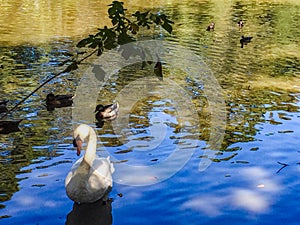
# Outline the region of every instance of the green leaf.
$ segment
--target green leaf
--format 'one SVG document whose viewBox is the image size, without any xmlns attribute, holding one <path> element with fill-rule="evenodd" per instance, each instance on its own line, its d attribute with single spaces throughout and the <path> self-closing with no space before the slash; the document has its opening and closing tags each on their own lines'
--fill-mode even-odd
<svg viewBox="0 0 300 225">
<path fill-rule="evenodd" d="M 138 21 L 139 19 L 141 16 L 141 15 L 140 11 L 137 11 L 133 14 L 132 15 L 134 18 L 135 16 Z"/>
<path fill-rule="evenodd" d="M 135 41 L 135 39 L 127 34 L 127 33 L 124 32 L 122 33 L 118 36 L 118 44 L 121 45 L 129 43 Z"/>
<path fill-rule="evenodd" d="M 95 36 L 91 35 L 89 37 L 84 39 L 80 41 L 79 42 L 77 45 L 77 47 L 82 48 L 80 47 L 84 47 L 89 44 L 93 42 L 94 41 L 94 37 Z"/>
<path fill-rule="evenodd" d="M 104 43 L 104 48 L 109 50 L 114 48 L 118 46 L 114 43 L 116 42 L 110 39 L 107 39 Z"/>
<path fill-rule="evenodd" d="M 164 23 L 173 24 L 174 24 L 174 22 L 168 19 L 168 17 L 164 14 L 160 14 L 162 15 L 159 15 L 160 21 L 161 19 Z"/>
<path fill-rule="evenodd" d="M 161 20 L 159 16 L 156 15 L 151 13 L 150 18 L 155 24 L 160 25 L 161 24 Z"/>
<path fill-rule="evenodd" d="M 120 17 L 120 13 L 121 15 L 125 15 L 125 11 L 128 9 L 124 9 L 123 4 L 124 4 L 123 2 L 113 1 L 113 3 L 109 5 L 111 7 L 108 10 L 109 18 L 115 18 L 115 19 L 119 17 Z"/>
<path fill-rule="evenodd" d="M 163 28 L 169 33 L 171 34 L 173 28 L 172 27 L 169 23 L 166 22 L 161 25 L 162 27 Z"/>
<path fill-rule="evenodd" d="M 154 14 L 148 11 L 144 12 L 137 11 L 132 15 L 135 19 L 134 23 L 130 19 L 126 17 L 125 13 L 127 9 L 124 8 L 124 2 L 114 1 L 109 5 L 108 14 L 110 19 L 113 26 L 109 28 L 105 25 L 104 28 L 99 29 L 98 28 L 99 32 L 84 39 L 80 41 L 77 45 L 77 47 L 87 47 L 97 49 L 97 55 L 101 55 L 105 49 L 112 49 L 120 45 L 121 45 L 136 41 L 135 36 L 140 30 L 141 27 L 146 27 L 149 29 L 155 25 L 159 25 L 160 26 L 169 33 L 171 33 L 173 28 L 172 27 L 173 22 L 163 13 L 158 14 Z M 141 58 L 145 58 L 142 54 L 135 50 L 132 52 L 123 52 L 124 57 L 126 58 L 133 54 L 134 55 L 139 54 Z"/>
<path fill-rule="evenodd" d="M 89 48 L 93 48 L 94 50 L 98 45 L 99 47 L 99 43 L 102 41 L 98 38 L 97 38 L 95 39 L 94 39 L 92 43 L 89 45 L 88 46 Z"/>
<path fill-rule="evenodd" d="M 133 15 L 135 18 L 136 16 L 137 24 L 137 25 L 141 26 L 146 27 L 149 29 L 150 28 L 149 24 L 153 23 L 150 21 L 149 20 L 147 16 L 148 16 L 149 12 L 150 11 L 143 12 L 145 13 L 141 13 L 138 11 L 134 14 Z"/>
<path fill-rule="evenodd" d="M 130 29 L 134 35 L 135 34 L 139 31 L 139 26 L 135 23 L 131 23 L 130 25 Z"/>
</svg>

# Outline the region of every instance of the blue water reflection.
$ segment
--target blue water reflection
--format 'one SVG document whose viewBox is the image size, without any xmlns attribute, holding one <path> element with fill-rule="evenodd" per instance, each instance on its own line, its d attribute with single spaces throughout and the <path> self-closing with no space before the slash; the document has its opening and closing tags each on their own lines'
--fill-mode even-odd
<svg viewBox="0 0 300 225">
<path fill-rule="evenodd" d="M 12 116 L 24 119 L 20 125 L 21 132 L 0 136 L 0 201 L 0 225 L 59 224 L 145 224 L 199 225 L 224 224 L 266 225 L 281 224 L 295 225 L 299 223 L 300 150 L 298 146 L 300 142 L 299 51 L 299 5 L 293 1 L 230 1 L 226 4 L 222 1 L 187 1 L 168 3 L 161 8 L 175 20 L 174 35 L 169 37 L 159 36 L 175 46 L 179 43 L 204 58 L 223 89 L 226 102 L 226 127 L 224 140 L 220 149 L 210 150 L 207 144 L 211 130 L 211 116 L 206 109 L 208 104 L 204 91 L 206 86 L 174 69 L 174 64 L 163 63 L 166 76 L 174 72 L 173 80 L 188 93 L 197 110 L 199 119 L 199 130 L 182 132 L 176 109 L 168 98 L 158 96 L 142 99 L 130 113 L 129 128 L 121 130 L 125 137 L 115 131 L 112 122 L 106 122 L 101 129 L 92 124 L 98 135 L 98 156 L 105 156 L 108 152 L 116 158 L 115 164 L 156 165 L 165 159 L 179 145 L 182 151 L 191 148 L 194 152 L 182 169 L 169 178 L 148 186 L 130 186 L 115 182 L 108 203 L 98 202 L 86 205 L 75 205 L 65 194 L 64 180 L 73 163 L 78 159 L 72 145 L 72 135 L 73 127 L 71 115 L 72 108 L 62 108 L 49 112 L 43 102 L 50 90 L 59 93 L 74 93 L 81 77 L 81 72 L 61 76 L 25 102 L 24 106 Z M 11 43 L 5 44 L 12 37 L 5 33 L 6 41 L 0 52 L 0 99 L 9 98 L 8 108 L 12 107 L 39 84 L 60 70 L 60 65 L 74 49 L 76 42 L 70 37 L 57 38 L 45 44 L 22 44 L 24 38 L 21 34 Z M 116 73 L 99 96 L 104 103 L 113 101 L 117 93 L 128 83 L 147 74 L 148 70 L 141 71 L 140 66 L 134 65 Z M 241 32 L 253 35 L 253 42 L 241 49 L 239 43 Z M 199 171 L 199 162 L 205 159 L 212 163 L 205 171 Z M 156 176 L 130 176 L 138 182 L 144 179 L 157 180 Z M 239 30 L 236 23 L 242 16 L 245 21 L 244 31 Z M 216 22 L 215 32 L 207 32 L 206 28 L 211 21 Z M 99 2 L 94 0 L 84 7 L 96 9 Z M 82 10 L 79 3 L 75 11 L 85 14 L 88 10 Z M 68 19 L 66 24 L 73 23 L 74 14 Z M 29 38 L 30 28 L 23 29 Z M 10 32 L 13 25 L 6 22 Z M 150 152 L 148 146 L 156 147 Z M 20 22 L 18 30 L 24 25 Z M 72 26 L 65 30 L 73 30 Z"/>
<path fill-rule="evenodd" d="M 289 121 L 282 127 L 270 124 L 261 124 L 259 134 L 255 137 L 257 141 L 242 144 L 242 151 L 233 159 L 224 163 L 215 163 L 203 172 L 198 172 L 198 161 L 196 154 L 182 170 L 168 180 L 154 185 L 142 187 L 134 187 L 115 184 L 110 195 L 113 199 L 111 205 L 114 224 L 218 224 L 222 222 L 238 224 L 242 223 L 253 224 L 259 223 L 264 224 L 272 224 L 276 221 L 282 223 L 289 220 L 289 224 L 297 224 L 296 218 L 299 212 L 298 202 L 299 198 L 296 192 L 300 182 L 298 174 L 300 169 L 299 162 L 300 154 L 297 146 L 290 144 L 289 140 L 298 139 L 300 131 L 296 129 L 300 124 L 299 114 L 290 114 L 294 119 Z M 91 217 L 93 211 L 101 211 L 102 203 L 98 206 L 90 206 L 91 214 L 84 212 L 80 214 L 80 208 L 76 207 L 66 196 L 64 186 L 64 179 L 70 167 L 77 157 L 71 146 L 63 146 L 64 154 L 44 162 L 33 164 L 22 169 L 31 172 L 18 175 L 21 189 L 13 196 L 11 200 L 5 203 L 6 207 L 1 210 L 2 215 L 7 215 L 12 217 L 0 220 L 6 224 L 63 224 L 69 214 L 69 219 L 76 216 L 76 212 L 70 213 L 72 209 L 83 216 Z M 290 164 L 278 173 L 276 173 L 281 166 L 277 163 L 278 161 Z M 286 133 L 284 139 L 281 132 L 282 128 L 295 131 L 291 133 Z M 243 160 L 247 160 L 249 164 L 238 163 Z M 58 155 L 63 149 L 57 148 Z M 288 214 L 281 209 L 289 209 Z M 259 149 L 255 151 L 250 151 L 254 147 Z M 117 195 L 122 192 L 122 197 Z M 78 224 L 69 222 L 66 224 Z"/>
</svg>

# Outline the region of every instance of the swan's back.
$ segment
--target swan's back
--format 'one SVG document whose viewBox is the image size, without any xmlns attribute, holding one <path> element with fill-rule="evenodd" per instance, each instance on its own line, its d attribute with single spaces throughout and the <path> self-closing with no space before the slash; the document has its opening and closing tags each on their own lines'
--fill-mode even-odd
<svg viewBox="0 0 300 225">
<path fill-rule="evenodd" d="M 92 166 L 90 170 L 90 175 L 91 173 L 90 179 L 97 179 L 94 181 L 91 180 L 90 185 L 95 185 L 93 184 L 98 183 L 98 185 L 102 185 L 108 187 L 112 187 L 112 174 L 114 171 L 114 167 L 112 163 L 110 161 L 109 157 L 105 158 L 96 158 L 94 161 Z"/>
<path fill-rule="evenodd" d="M 89 165 L 81 158 L 74 164 L 65 181 L 66 192 L 69 198 L 76 202 L 85 203 L 89 203 L 94 202 L 100 199 L 105 195 L 108 194 L 111 189 L 113 184 L 112 175 L 114 171 L 114 166 L 110 161 L 109 157 L 105 158 L 95 158 L 92 166 Z"/>
</svg>

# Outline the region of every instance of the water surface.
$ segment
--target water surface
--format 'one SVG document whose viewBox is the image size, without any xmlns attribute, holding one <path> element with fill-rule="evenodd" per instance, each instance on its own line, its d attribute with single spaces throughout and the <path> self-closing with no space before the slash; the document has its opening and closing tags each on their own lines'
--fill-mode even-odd
<svg viewBox="0 0 300 225">
<path fill-rule="evenodd" d="M 112 155 L 117 169 L 123 164 L 138 166 L 152 166 L 161 164 L 178 148 L 183 154 L 191 153 L 189 159 L 176 174 L 160 182 L 160 177 L 142 175 L 133 178 L 137 181 L 148 179 L 156 184 L 144 186 L 123 185 L 120 180 L 126 171 L 118 171 L 110 197 L 114 200 L 106 205 L 97 204 L 81 207 L 76 206 L 65 194 L 64 180 L 72 164 L 78 159 L 72 145 L 72 133 L 74 125 L 73 108 L 61 108 L 48 112 L 43 102 L 48 92 L 75 93 L 82 76 L 94 61 L 90 61 L 77 71 L 62 76 L 54 80 L 26 101 L 24 105 L 8 118 L 23 119 L 20 125 L 21 132 L 0 136 L 0 217 L 0 224 L 107 224 L 140 224 L 272 224 L 276 223 L 298 224 L 299 206 L 299 174 L 300 166 L 299 137 L 300 115 L 299 111 L 300 39 L 300 6 L 298 1 L 206 1 L 174 1 L 166 3 L 158 1 L 148 4 L 147 9 L 164 12 L 175 22 L 174 33 L 170 36 L 159 29 L 146 34 L 169 44 L 162 61 L 165 80 L 161 81 L 155 77 L 151 66 L 142 69 L 140 64 L 130 65 L 115 72 L 95 96 L 97 102 L 108 103 L 117 99 L 119 94 L 135 82 L 146 78 L 155 83 L 151 90 L 145 88 L 142 93 L 128 92 L 128 97 L 136 96 L 136 102 L 129 108 L 128 123 L 124 127 L 123 114 L 115 121 L 97 129 L 95 122 L 89 124 L 95 128 L 98 135 L 98 145 L 97 152 L 99 156 Z M 9 99 L 8 109 L 13 106 L 43 81 L 63 68 L 59 65 L 74 51 L 77 40 L 108 22 L 105 12 L 109 2 L 91 1 L 86 2 L 78 1 L 51 2 L 47 1 L 1 1 L 0 6 L 1 15 L 0 24 L 0 63 L 3 67 L 0 71 L 0 99 Z M 207 95 L 215 90 L 204 79 L 207 74 L 213 75 L 221 89 L 225 110 L 219 125 L 226 124 L 217 149 L 209 142 L 217 127 L 213 120 L 213 103 Z M 178 66 L 185 56 L 182 52 L 176 51 L 178 45 L 194 54 L 203 67 L 195 77 L 190 70 Z M 130 1 L 125 5 L 130 11 L 143 10 L 144 1 Z M 239 41 L 242 35 L 254 37 L 252 42 L 242 48 Z M 187 107 L 182 103 L 176 105 L 180 93 L 186 97 Z M 200 161 L 211 162 L 207 169 L 199 171 Z M 214 32 L 207 32 L 206 27 L 213 21 L 216 25 Z M 245 26 L 240 30 L 236 23 L 242 18 Z M 146 89 L 147 95 L 141 98 Z"/>
</svg>

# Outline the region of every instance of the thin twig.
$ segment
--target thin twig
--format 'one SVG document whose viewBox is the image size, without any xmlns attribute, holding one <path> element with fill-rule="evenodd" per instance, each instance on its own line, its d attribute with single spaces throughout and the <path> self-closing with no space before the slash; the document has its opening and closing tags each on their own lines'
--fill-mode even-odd
<svg viewBox="0 0 300 225">
<path fill-rule="evenodd" d="M 277 162 L 279 164 L 283 166 L 275 173 L 278 173 L 284 168 L 287 166 L 289 166 L 289 165 L 285 163 Z"/>
<path fill-rule="evenodd" d="M 85 60 L 90 57 L 98 51 L 98 48 L 96 48 L 96 49 L 86 56 L 82 58 L 82 59 L 77 62 L 78 65 Z"/>
</svg>

